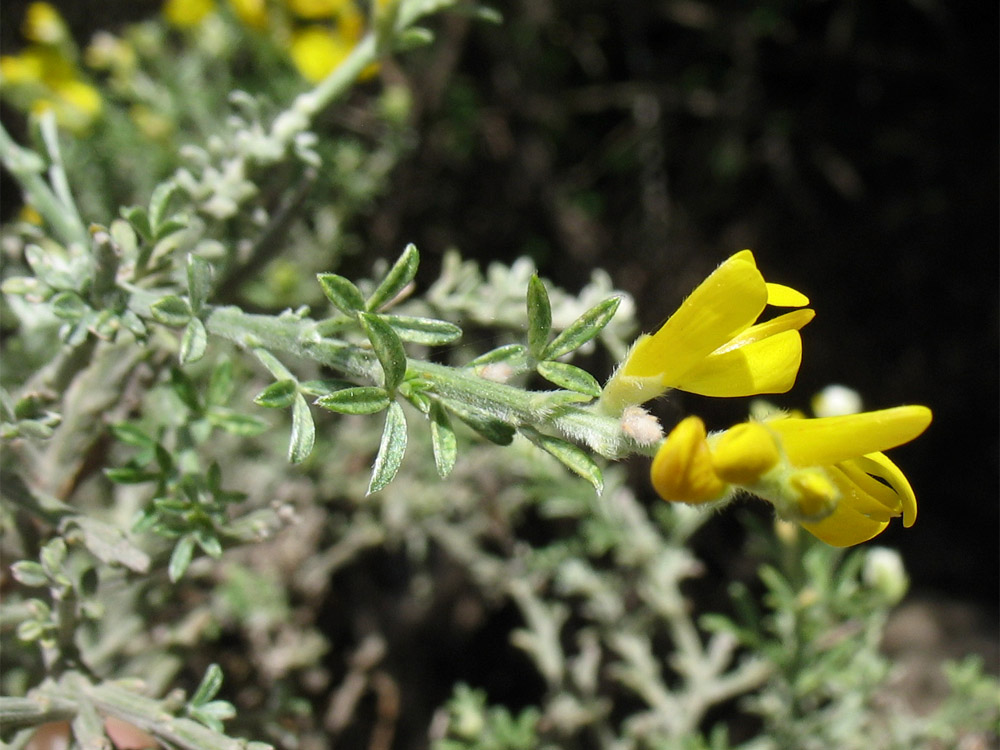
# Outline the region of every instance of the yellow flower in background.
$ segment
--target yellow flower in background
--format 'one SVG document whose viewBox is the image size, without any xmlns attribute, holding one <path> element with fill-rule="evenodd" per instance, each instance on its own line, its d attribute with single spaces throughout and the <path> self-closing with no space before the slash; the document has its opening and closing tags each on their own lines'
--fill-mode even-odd
<svg viewBox="0 0 1000 750">
<path fill-rule="evenodd" d="M 338 66 L 351 52 L 364 35 L 365 27 L 365 18 L 352 2 L 338 3 L 340 9 L 337 13 L 332 26 L 313 24 L 293 33 L 289 53 L 295 66 L 307 81 L 316 83 L 322 80 Z M 369 77 L 377 70 L 377 66 L 372 65 L 362 72 L 361 79 Z"/>
<path fill-rule="evenodd" d="M 248 27 L 259 31 L 264 30 L 269 26 L 270 22 L 266 0 L 229 0 L 229 3 L 239 20 Z"/>
<path fill-rule="evenodd" d="M 215 10 L 215 0 L 166 0 L 162 9 L 163 16 L 170 25 L 179 28 L 190 28 L 199 24 L 211 13 Z"/>
<path fill-rule="evenodd" d="M 932 412 L 924 406 L 906 406 L 836 417 L 814 418 L 780 416 L 766 421 L 745 423 L 709 437 L 699 417 L 689 417 L 676 426 L 660 447 L 651 467 L 652 485 L 665 500 L 697 504 L 724 499 L 741 488 L 773 503 L 780 517 L 798 521 L 805 529 L 832 546 L 850 546 L 869 540 L 884 530 L 892 517 L 902 516 L 905 528 L 913 525 L 917 514 L 916 498 L 903 472 L 882 452 L 915 439 L 931 424 Z"/>
<path fill-rule="evenodd" d="M 103 107 L 99 91 L 83 78 L 75 62 L 70 56 L 74 54 L 64 23 L 52 6 L 42 3 L 33 3 L 28 9 L 23 31 L 30 38 L 38 40 L 16 55 L 0 56 L 0 79 L 5 97 L 24 110 L 38 114 L 47 111 L 53 111 L 60 126 L 77 133 L 85 131 L 96 119 Z"/>
<path fill-rule="evenodd" d="M 22 27 L 22 34 L 27 40 L 41 44 L 56 45 L 69 39 L 69 34 L 65 22 L 54 7 L 48 3 L 42 2 L 33 2 L 27 7 L 24 21 Z"/>
<path fill-rule="evenodd" d="M 786 392 L 793 385 L 801 360 L 801 340 L 799 332 L 815 315 L 811 309 L 796 310 L 762 323 L 755 323 L 767 305 L 782 307 L 802 307 L 808 304 L 806 296 L 786 286 L 765 282 L 750 251 L 744 250 L 730 257 L 702 282 L 655 334 L 641 336 L 604 388 L 601 399 L 603 410 L 616 414 L 627 406 L 645 402 L 673 388 L 703 395 L 731 397 Z"/>
<path fill-rule="evenodd" d="M 286 5 L 293 14 L 305 19 L 316 19 L 331 18 L 339 14 L 346 9 L 353 7 L 353 0 L 285 0 Z"/>
</svg>

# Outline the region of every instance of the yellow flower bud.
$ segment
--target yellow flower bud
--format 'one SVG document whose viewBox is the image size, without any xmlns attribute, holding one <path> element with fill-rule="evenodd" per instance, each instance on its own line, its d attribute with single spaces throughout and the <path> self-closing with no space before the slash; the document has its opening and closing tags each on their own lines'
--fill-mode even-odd
<svg viewBox="0 0 1000 750">
<path fill-rule="evenodd" d="M 781 457 L 773 435 L 764 425 L 754 422 L 748 422 L 734 427 L 724 433 L 716 440 L 712 442 L 712 461 L 716 474 L 725 481 L 734 484 L 752 484 L 757 482 L 761 476 L 777 465 Z"/>
<path fill-rule="evenodd" d="M 717 476 L 713 466 L 704 423 L 697 416 L 690 416 L 681 421 L 671 432 L 659 449 L 651 467 L 651 482 L 660 496 L 669 501 L 697 504 L 720 499 L 726 494 L 729 486 Z"/>
</svg>

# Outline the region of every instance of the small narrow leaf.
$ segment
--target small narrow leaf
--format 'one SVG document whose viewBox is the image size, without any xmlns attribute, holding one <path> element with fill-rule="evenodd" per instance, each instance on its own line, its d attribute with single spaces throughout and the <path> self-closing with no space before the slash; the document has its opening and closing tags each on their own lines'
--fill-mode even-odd
<svg viewBox="0 0 1000 750">
<path fill-rule="evenodd" d="M 386 409 L 392 401 L 384 388 L 375 387 L 352 387 L 343 389 L 317 399 L 315 403 L 323 408 L 342 414 L 372 414 Z"/>
<path fill-rule="evenodd" d="M 431 346 L 449 344 L 460 338 L 462 334 L 461 328 L 451 323 L 430 318 L 392 315 L 383 315 L 382 317 L 403 341 Z"/>
<path fill-rule="evenodd" d="M 529 350 L 532 356 L 540 359 L 548 341 L 551 331 L 551 307 L 547 291 L 544 284 L 535 274 L 529 280 L 527 292 L 528 340 Z"/>
<path fill-rule="evenodd" d="M 198 706 L 207 703 L 215 697 L 221 687 L 223 680 L 223 674 L 222 670 L 218 664 L 214 663 L 209 665 L 201 682 L 190 700 L 191 706 Z"/>
<path fill-rule="evenodd" d="M 315 441 L 315 425 L 307 402 L 302 394 L 296 394 L 293 405 L 291 437 L 289 447 L 288 460 L 292 463 L 299 463 L 306 459 L 312 452 Z"/>
<path fill-rule="evenodd" d="M 250 437 L 260 434 L 268 429 L 269 425 L 266 421 L 225 407 L 213 406 L 207 410 L 206 417 L 212 425 L 229 433 L 237 436 Z"/>
<path fill-rule="evenodd" d="M 564 440 L 537 431 L 529 427 L 524 427 L 521 432 L 533 443 L 557 459 L 566 467 L 592 484 L 599 495 L 603 489 L 603 477 L 601 469 L 587 453 L 577 446 Z"/>
<path fill-rule="evenodd" d="M 359 313 L 359 319 L 364 330 L 382 367 L 384 374 L 384 387 L 391 392 L 395 390 L 401 382 L 405 374 L 407 365 L 405 352 L 402 342 L 399 337 L 387 323 L 378 315 L 371 313 Z"/>
<path fill-rule="evenodd" d="M 433 454 L 436 468 L 440 478 L 446 478 L 453 470 L 457 457 L 457 442 L 456 437 L 446 412 L 439 403 L 433 402 L 430 408 L 430 425 Z"/>
<path fill-rule="evenodd" d="M 148 222 L 154 233 L 163 220 L 166 214 L 166 210 L 171 199 L 178 186 L 173 180 L 169 180 L 161 183 L 155 188 L 151 197 L 148 216 Z"/>
<path fill-rule="evenodd" d="M 179 350 L 179 363 L 184 365 L 196 362 L 204 356 L 207 348 L 207 333 L 204 325 L 199 318 L 191 317 L 182 335 Z"/>
<path fill-rule="evenodd" d="M 379 450 L 374 463 L 372 474 L 367 494 L 370 495 L 384 488 L 394 477 L 404 456 L 407 442 L 406 422 L 402 408 L 397 402 L 393 402 L 387 410 L 385 424 Z"/>
<path fill-rule="evenodd" d="M 152 238 L 153 234 L 148 215 L 145 208 L 138 206 L 132 206 L 130 207 L 123 207 L 119 210 L 122 217 L 129 222 L 136 232 L 143 238 L 148 240 Z"/>
<path fill-rule="evenodd" d="M 203 258 L 189 253 L 187 261 L 188 296 L 192 309 L 196 312 L 200 311 L 203 305 L 207 302 L 212 286 L 213 267 Z"/>
<path fill-rule="evenodd" d="M 306 395 L 317 397 L 325 396 L 339 390 L 354 386 L 351 382 L 344 380 L 330 378 L 332 379 L 301 381 L 298 386 L 300 391 Z"/>
<path fill-rule="evenodd" d="M 268 408 L 285 408 L 291 405 L 297 392 L 297 386 L 294 380 L 284 379 L 271 384 L 257 395 L 253 400 L 257 405 Z"/>
<path fill-rule="evenodd" d="M 32 587 L 42 587 L 48 585 L 49 579 L 42 565 L 36 562 L 28 560 L 23 560 L 13 563 L 10 567 L 10 571 L 16 581 L 25 586 Z"/>
<path fill-rule="evenodd" d="M 276 380 L 295 380 L 295 376 L 272 354 L 268 350 L 261 348 L 256 348 L 252 351 Z"/>
<path fill-rule="evenodd" d="M 65 291 L 57 294 L 50 300 L 51 308 L 54 315 L 62 320 L 73 321 L 80 320 L 90 309 L 80 296 L 73 292 Z"/>
<path fill-rule="evenodd" d="M 176 583 L 184 574 L 188 567 L 192 559 L 195 545 L 195 540 L 193 535 L 185 535 L 180 538 L 174 548 L 171 555 L 168 566 L 168 575 L 169 579 L 172 583 Z"/>
<path fill-rule="evenodd" d="M 366 311 L 377 312 L 381 307 L 395 298 L 414 278 L 419 264 L 419 254 L 416 247 L 412 244 L 408 244 L 399 258 L 389 271 L 369 298 L 365 306 Z"/>
<path fill-rule="evenodd" d="M 548 381 L 562 388 L 597 398 L 601 393 L 601 387 L 597 380 L 585 370 L 566 363 L 546 361 L 537 365 L 537 372 Z"/>
<path fill-rule="evenodd" d="M 119 484 L 138 484 L 156 480 L 161 476 L 159 473 L 147 471 L 136 467 L 113 467 L 102 470 L 106 477 L 112 482 Z"/>
<path fill-rule="evenodd" d="M 483 354 L 466 363 L 465 367 L 474 367 L 508 361 L 514 359 L 525 356 L 527 348 L 520 344 L 511 344 L 499 347 Z"/>
<path fill-rule="evenodd" d="M 170 382 L 171 388 L 178 397 L 188 408 L 197 413 L 201 411 L 201 404 L 199 399 L 197 390 L 191 380 L 179 368 L 172 368 Z"/>
<path fill-rule="evenodd" d="M 161 324 L 174 327 L 180 327 L 185 325 L 191 317 L 192 311 L 187 301 L 175 295 L 166 295 L 152 304 L 150 310 L 152 317 Z"/>
<path fill-rule="evenodd" d="M 324 273 L 316 275 L 326 297 L 340 310 L 347 315 L 352 315 L 356 312 L 364 309 L 364 299 L 359 289 L 349 280 L 336 274 L 328 273 Z"/>
<path fill-rule="evenodd" d="M 598 335 L 614 316 L 621 302 L 621 297 L 612 297 L 599 303 L 585 312 L 576 320 L 554 338 L 545 348 L 542 354 L 542 359 L 555 359 L 568 353 L 578 348 Z"/>
</svg>

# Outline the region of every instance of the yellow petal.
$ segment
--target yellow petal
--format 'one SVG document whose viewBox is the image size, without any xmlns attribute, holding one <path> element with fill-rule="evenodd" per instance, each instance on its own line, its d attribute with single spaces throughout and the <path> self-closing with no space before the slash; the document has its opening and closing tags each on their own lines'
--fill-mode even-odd
<svg viewBox="0 0 1000 750">
<path fill-rule="evenodd" d="M 829 465 L 871 453 L 880 452 L 910 441 L 922 433 L 931 422 L 931 411 L 923 406 L 904 406 L 877 411 L 841 416 L 810 419 L 788 418 L 776 419 L 766 424 L 779 435 L 788 460 L 794 465 L 801 466 Z"/>
<path fill-rule="evenodd" d="M 697 416 L 689 416 L 677 424 L 660 447 L 651 465 L 651 482 L 658 493 L 664 500 L 694 504 L 720 499 L 729 488 L 716 474 L 713 467 L 704 423 Z"/>
<path fill-rule="evenodd" d="M 797 330 L 783 332 L 739 348 L 708 356 L 673 383 L 673 387 L 696 394 L 715 397 L 739 397 L 765 393 L 783 393 L 788 391 L 794 383 L 800 366 L 802 353 L 801 338 Z"/>
<path fill-rule="evenodd" d="M 903 525 L 908 528 L 914 524 L 917 516 L 917 505 L 915 495 L 910 484 L 899 467 L 881 452 L 875 452 L 854 461 L 867 474 L 880 477 L 888 483 L 897 496 L 902 509 Z"/>
<path fill-rule="evenodd" d="M 814 522 L 801 522 L 802 527 L 824 542 L 832 546 L 841 547 L 853 546 L 869 540 L 883 531 L 889 522 L 873 520 L 859 513 L 846 504 L 840 503 L 830 515 L 820 521 Z"/>
<path fill-rule="evenodd" d="M 712 463 L 716 474 L 723 480 L 732 484 L 754 484 L 768 471 L 778 463 L 781 457 L 773 435 L 764 425 L 754 422 L 748 422 L 736 426 L 728 430 L 710 443 Z"/>
<path fill-rule="evenodd" d="M 294 64 L 304 78 L 311 82 L 316 83 L 322 80 L 348 56 L 352 48 L 342 37 L 320 26 L 313 26 L 296 33 L 293 37 L 289 51 Z"/>
<path fill-rule="evenodd" d="M 900 515 L 901 505 L 899 498 L 892 490 L 871 477 L 859 465 L 855 459 L 826 468 L 841 490 L 841 502 L 848 504 L 851 508 L 865 516 L 877 521 L 887 521 Z"/>
<path fill-rule="evenodd" d="M 189 28 L 197 25 L 210 13 L 214 10 L 214 0 L 167 0 L 163 7 L 162 11 L 168 23 L 179 28 Z"/>
<path fill-rule="evenodd" d="M 809 304 L 809 299 L 802 293 L 790 287 L 784 285 L 768 282 L 767 287 L 768 294 L 767 301 L 769 305 L 781 307 L 802 307 Z"/>
<path fill-rule="evenodd" d="M 701 283 L 657 332 L 637 344 L 623 369 L 625 375 L 643 376 L 662 375 L 664 385 L 672 387 L 690 368 L 750 326 L 760 314 L 766 304 L 767 292 L 763 277 L 752 262 L 746 259 L 747 250 L 728 259 Z"/>
<path fill-rule="evenodd" d="M 785 331 L 794 330 L 799 330 L 809 323 L 815 316 L 815 312 L 811 309 L 802 309 L 781 315 L 765 322 L 756 324 L 748 328 L 713 353 L 722 353 L 726 351 L 753 343 Z"/>
</svg>

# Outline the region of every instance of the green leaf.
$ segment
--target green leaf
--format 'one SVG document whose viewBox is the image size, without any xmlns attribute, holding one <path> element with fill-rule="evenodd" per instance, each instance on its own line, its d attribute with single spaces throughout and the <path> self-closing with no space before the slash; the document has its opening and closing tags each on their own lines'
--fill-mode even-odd
<svg viewBox="0 0 1000 750">
<path fill-rule="evenodd" d="M 315 380 L 303 381 L 299 383 L 299 390 L 303 393 L 310 396 L 319 397 L 325 396 L 339 390 L 353 386 L 353 383 L 340 379 L 324 379 L 322 380 Z"/>
<path fill-rule="evenodd" d="M 148 554 L 133 544 L 119 527 L 88 516 L 80 515 L 69 518 L 67 527 L 77 527 L 82 537 L 84 546 L 97 558 L 107 564 L 120 564 L 133 571 L 140 573 L 149 572 L 150 558 Z"/>
<path fill-rule="evenodd" d="M 157 185 L 152 194 L 150 201 L 148 220 L 149 225 L 155 232 L 164 219 L 168 205 L 178 186 L 173 180 L 169 180 Z"/>
<path fill-rule="evenodd" d="M 527 351 L 526 347 L 520 344 L 511 344 L 502 346 L 485 353 L 467 363 L 464 367 L 474 367 L 506 361 L 524 356 Z"/>
<path fill-rule="evenodd" d="M 181 213 L 174 215 L 157 226 L 153 240 L 159 242 L 170 235 L 187 228 L 190 224 L 190 219 L 188 215 Z"/>
<path fill-rule="evenodd" d="M 233 435 L 248 437 L 258 435 L 268 429 L 269 424 L 265 421 L 256 417 L 244 414 L 224 407 L 212 406 L 206 412 L 206 416 L 210 424 Z"/>
<path fill-rule="evenodd" d="M 119 210 L 122 217 L 129 222 L 138 234 L 143 238 L 147 240 L 152 239 L 153 233 L 146 209 L 140 206 L 133 206 L 129 207 L 123 207 Z"/>
<path fill-rule="evenodd" d="M 189 254 L 187 260 L 187 271 L 188 297 L 192 309 L 196 312 L 200 311 L 208 299 L 212 286 L 213 268 L 205 259 L 194 254 Z"/>
<path fill-rule="evenodd" d="M 230 399 L 233 389 L 233 379 L 232 362 L 228 359 L 224 359 L 216 365 L 211 374 L 209 381 L 206 397 L 207 404 L 223 404 Z"/>
<path fill-rule="evenodd" d="M 430 318 L 393 315 L 382 315 L 381 318 L 388 323 L 401 339 L 408 342 L 427 345 L 442 345 L 451 343 L 460 338 L 462 334 L 461 328 L 448 322 Z"/>
<path fill-rule="evenodd" d="M 551 307 L 547 291 L 543 282 L 534 274 L 529 280 L 527 292 L 528 344 L 531 356 L 540 359 L 548 341 L 551 331 Z"/>
<path fill-rule="evenodd" d="M 311 454 L 315 441 L 315 425 L 307 402 L 302 394 L 296 394 L 293 404 L 292 413 L 292 425 L 288 456 L 288 460 L 293 464 L 302 462 Z"/>
<path fill-rule="evenodd" d="M 182 366 L 199 361 L 204 355 L 207 348 L 207 333 L 204 325 L 199 318 L 192 317 L 186 326 L 181 338 L 179 350 L 179 361 Z"/>
<path fill-rule="evenodd" d="M 173 391 L 184 404 L 192 411 L 196 413 L 200 413 L 202 408 L 197 391 L 193 383 L 182 371 L 177 368 L 172 368 L 170 385 Z"/>
<path fill-rule="evenodd" d="M 195 539 L 199 547 L 207 554 L 215 559 L 219 559 L 223 553 L 221 543 L 215 534 L 214 529 L 197 528 L 194 533 Z"/>
<path fill-rule="evenodd" d="M 185 325 L 192 316 L 192 311 L 187 301 L 176 295 L 168 295 L 159 299 L 151 305 L 150 310 L 152 317 L 161 324 L 173 327 L 179 327 Z"/>
<path fill-rule="evenodd" d="M 295 380 L 295 376 L 272 354 L 268 350 L 261 348 L 255 348 L 253 351 L 259 360 L 268 370 L 276 380 Z"/>
<path fill-rule="evenodd" d="M 394 477 L 404 456 L 407 442 L 407 437 L 405 417 L 401 406 L 394 401 L 388 408 L 382 438 L 374 464 L 367 494 L 370 495 L 384 488 Z"/>
<path fill-rule="evenodd" d="M 601 387 L 597 380 L 586 371 L 580 368 L 566 363 L 546 361 L 538 364 L 536 369 L 541 376 L 550 382 L 562 388 L 587 395 L 595 398 L 601 395 Z"/>
<path fill-rule="evenodd" d="M 317 399 L 315 403 L 324 408 L 341 414 L 372 414 L 386 409 L 391 404 L 391 399 L 385 389 L 378 387 L 349 387 Z"/>
<path fill-rule="evenodd" d="M 152 472 L 135 467 L 125 466 L 127 467 L 107 468 L 102 471 L 109 481 L 119 484 L 138 484 L 156 480 L 160 478 L 161 474 L 157 472 Z"/>
<path fill-rule="evenodd" d="M 81 297 L 74 292 L 64 291 L 54 296 L 50 301 L 52 307 L 52 311 L 55 316 L 63 320 L 74 321 L 80 320 L 90 309 Z"/>
<path fill-rule="evenodd" d="M 267 408 L 285 408 L 291 405 L 298 391 L 296 382 L 293 380 L 284 379 L 271 384 L 257 395 L 253 400 L 257 405 Z"/>
<path fill-rule="evenodd" d="M 416 247 L 412 244 L 408 244 L 399 258 L 389 271 L 369 298 L 364 308 L 370 312 L 377 312 L 382 306 L 391 301 L 414 279 L 419 263 L 419 254 Z"/>
<path fill-rule="evenodd" d="M 49 579 L 42 565 L 38 562 L 27 560 L 21 560 L 10 565 L 10 571 L 14 578 L 20 583 L 25 586 L 32 587 L 43 587 L 48 585 Z"/>
<path fill-rule="evenodd" d="M 514 427 L 494 417 L 488 413 L 473 409 L 464 404 L 450 400 L 445 403 L 449 410 L 457 416 L 466 424 L 489 441 L 499 445 L 509 445 L 512 441 L 516 431 Z"/>
<path fill-rule="evenodd" d="M 65 542 L 61 537 L 57 537 L 42 547 L 40 554 L 40 561 L 45 571 L 50 578 L 61 574 L 62 567 L 65 562 L 67 554 L 67 547 Z"/>
<path fill-rule="evenodd" d="M 599 495 L 603 489 L 603 477 L 601 469 L 593 459 L 583 450 L 577 446 L 562 439 L 541 433 L 530 427 L 524 427 L 520 430 L 530 441 L 554 457 L 570 470 L 590 482 Z"/>
<path fill-rule="evenodd" d="M 405 375 L 407 365 L 405 351 L 401 340 L 392 328 L 378 315 L 371 313 L 360 313 L 358 317 L 363 328 L 383 369 L 384 375 L 384 386 L 389 393 L 395 391 Z"/>
<path fill-rule="evenodd" d="M 316 275 L 325 295 L 336 307 L 344 313 L 351 316 L 355 313 L 364 309 L 365 305 L 363 297 L 359 289 L 349 280 L 339 275 L 330 273 L 321 273 Z"/>
<path fill-rule="evenodd" d="M 453 470 L 457 457 L 457 440 L 449 419 L 445 410 L 438 402 L 433 402 L 430 408 L 430 427 L 433 453 L 436 468 L 440 478 L 446 478 Z"/>
<path fill-rule="evenodd" d="M 223 682 L 223 673 L 221 668 L 217 663 L 212 663 L 207 668 L 204 677 L 190 700 L 191 706 L 199 706 L 208 702 L 216 696 Z"/>
<path fill-rule="evenodd" d="M 542 359 L 555 359 L 573 351 L 597 336 L 613 317 L 621 303 L 621 297 L 612 297 L 599 303 L 585 312 L 581 316 L 555 337 L 545 348 L 542 353 Z"/>
<path fill-rule="evenodd" d="M 169 579 L 172 583 L 176 583 L 184 574 L 192 559 L 195 545 L 195 540 L 193 535 L 188 534 L 181 537 L 175 546 L 171 554 L 168 566 L 168 575 Z"/>
<path fill-rule="evenodd" d="M 434 33 L 425 27 L 413 26 L 404 29 L 397 33 L 393 41 L 393 50 L 396 52 L 404 52 L 419 48 L 431 44 L 434 40 Z"/>
</svg>

